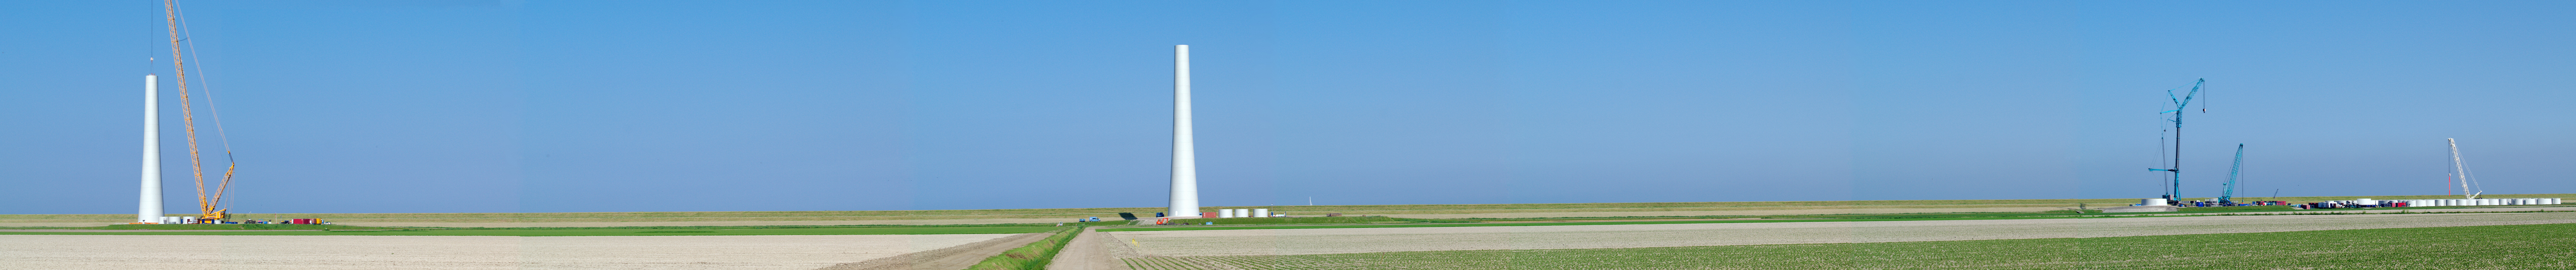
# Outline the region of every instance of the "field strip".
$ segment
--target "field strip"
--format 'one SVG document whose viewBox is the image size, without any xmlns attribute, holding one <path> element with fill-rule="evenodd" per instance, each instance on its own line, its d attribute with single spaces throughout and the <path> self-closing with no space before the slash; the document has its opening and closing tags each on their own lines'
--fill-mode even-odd
<svg viewBox="0 0 2576 270">
<path fill-rule="evenodd" d="M 1466 218 L 1556 218 L 1579 217 L 1600 217 L 1715 216 L 1793 215 L 1858 214 L 1940 213 L 1987 212 L 2036 212 L 2068 209 L 2055 207 L 1990 207 L 1988 208 L 1846 208 L 1812 209 L 1756 210 L 1666 211 L 1606 211 L 1584 212 L 1525 212 L 1503 213 L 1447 214 L 1371 214 L 1402 218 L 1451 219 Z"/>
<path fill-rule="evenodd" d="M 1450 250 L 1571 249 L 1825 243 L 1846 243 L 2097 237 L 2427 227 L 2576 223 L 2576 213 L 2464 213 L 2458 214 L 2222 216 L 2055 219 L 2012 219 L 1834 222 L 1723 223 L 1605 225 L 1450 227 L 1205 230 L 1177 231 L 1128 231 L 1110 232 L 1119 242 L 1130 242 L 1136 256 L 1196 256 L 1320 254 Z"/>
<path fill-rule="evenodd" d="M 0 265 L 0 269 L 207 269 L 230 268 L 329 269 L 755 269 L 805 270 L 947 247 L 1010 236 L 1015 234 L 947 234 L 943 235 L 769 235 L 747 236 L 579 236 L 551 237 L 475 236 L 301 236 L 123 235 L 0 235 Z"/>
<path fill-rule="evenodd" d="M 1111 253 L 1109 248 L 1115 245 L 1124 245 L 1105 240 L 1106 233 L 1091 231 L 1094 229 L 1086 228 L 1067 244 L 1045 268 L 1049 270 L 1126 270 L 1123 266 Z"/>
</svg>

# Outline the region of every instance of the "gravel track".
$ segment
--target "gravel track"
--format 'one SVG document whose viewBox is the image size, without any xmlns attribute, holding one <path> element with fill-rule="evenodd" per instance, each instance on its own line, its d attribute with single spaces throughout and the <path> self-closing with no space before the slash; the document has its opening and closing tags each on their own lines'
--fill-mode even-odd
<svg viewBox="0 0 2576 270">
<path fill-rule="evenodd" d="M 1015 234 L 947 234 L 939 235 L 766 235 L 744 236 L 564 236 L 542 237 L 493 236 L 265 236 L 171 235 L 0 235 L 0 269 L 353 269 L 366 270 L 389 269 L 782 269 L 803 270 L 947 247 L 1010 236 Z"/>
<path fill-rule="evenodd" d="M 2465 213 L 2455 214 L 2318 215 L 2159 217 L 2122 218 L 1825 222 L 1525 226 L 1381 228 L 1288 229 L 1109 232 L 1118 242 L 1134 241 L 1133 251 L 1120 257 L 1165 256 L 1276 255 L 1452 250 L 1569 249 L 1777 244 L 1884 242 L 2101 237 L 2424 227 L 2576 223 L 2576 213 Z"/>
</svg>

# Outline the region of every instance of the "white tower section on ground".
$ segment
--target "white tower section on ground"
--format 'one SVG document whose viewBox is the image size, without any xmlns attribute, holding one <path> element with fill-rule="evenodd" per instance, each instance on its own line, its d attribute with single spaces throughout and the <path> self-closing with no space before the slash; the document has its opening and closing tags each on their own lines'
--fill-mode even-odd
<svg viewBox="0 0 2576 270">
<path fill-rule="evenodd" d="M 1168 212 L 1170 217 L 1187 217 L 1199 215 L 1199 198 L 1196 186 L 1194 143 L 1191 110 L 1191 89 L 1188 45 L 1175 45 L 1174 88 L 1175 98 L 1170 201 Z"/>
<path fill-rule="evenodd" d="M 145 79 L 144 112 L 144 127 L 138 212 L 138 216 L 135 222 L 152 223 L 162 223 L 164 215 L 161 178 L 159 129 L 157 97 L 157 75 L 147 75 Z"/>
</svg>

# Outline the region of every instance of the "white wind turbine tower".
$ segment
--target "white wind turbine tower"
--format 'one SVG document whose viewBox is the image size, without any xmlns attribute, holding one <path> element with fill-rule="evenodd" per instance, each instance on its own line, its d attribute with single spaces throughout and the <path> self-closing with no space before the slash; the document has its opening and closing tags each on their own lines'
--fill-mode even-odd
<svg viewBox="0 0 2576 270">
<path fill-rule="evenodd" d="M 1188 45 L 1175 45 L 1174 80 L 1174 120 L 1170 201 L 1166 217 L 1173 217 L 1195 217 L 1199 215 L 1199 201 L 1196 183 L 1193 134 L 1192 130 L 1189 63 Z"/>
<path fill-rule="evenodd" d="M 144 112 L 145 116 L 140 181 L 140 194 L 136 223 L 163 223 L 164 216 L 160 156 L 159 125 L 157 95 L 157 75 L 146 75 L 145 79 Z"/>
</svg>

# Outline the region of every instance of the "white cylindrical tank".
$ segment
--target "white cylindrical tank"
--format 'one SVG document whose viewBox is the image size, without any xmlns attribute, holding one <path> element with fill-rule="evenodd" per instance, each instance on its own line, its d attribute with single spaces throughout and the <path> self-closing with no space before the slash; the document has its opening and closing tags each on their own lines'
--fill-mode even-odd
<svg viewBox="0 0 2576 270">
<path fill-rule="evenodd" d="M 2153 206 L 2166 205 L 2165 199 L 2161 198 L 2151 198 L 2147 199 L 2141 199 L 2140 205 L 2147 206 Z"/>
<path fill-rule="evenodd" d="M 1233 209 L 1220 209 L 1220 217 L 1225 218 L 1229 218 L 1240 217 L 1242 216 L 1237 210 Z"/>
<path fill-rule="evenodd" d="M 2562 204 L 2561 198 L 2550 198 L 2548 204 Z"/>
<path fill-rule="evenodd" d="M 1253 217 L 1270 217 L 1269 209 L 1253 209 Z"/>
<path fill-rule="evenodd" d="M 1254 217 L 1251 209 L 1236 209 L 1237 217 Z"/>
<path fill-rule="evenodd" d="M 2370 205 L 2374 205 L 2379 203 L 2375 200 L 2368 198 L 2360 198 L 2355 200 L 2355 204 Z"/>
</svg>

